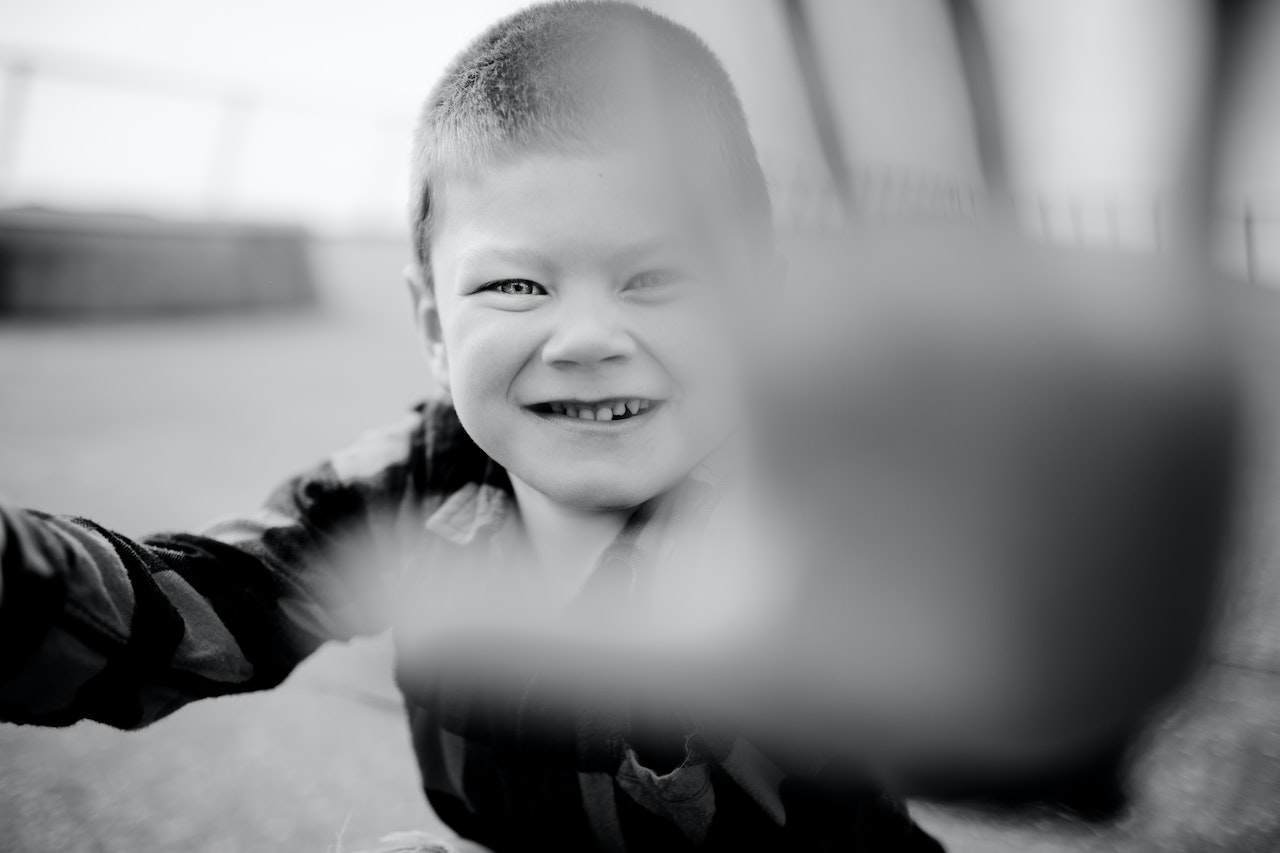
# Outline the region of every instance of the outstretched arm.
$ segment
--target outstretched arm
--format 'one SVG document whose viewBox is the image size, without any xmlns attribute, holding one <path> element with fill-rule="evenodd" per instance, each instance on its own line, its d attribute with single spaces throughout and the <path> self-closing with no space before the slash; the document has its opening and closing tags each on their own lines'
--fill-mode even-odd
<svg viewBox="0 0 1280 853">
<path fill-rule="evenodd" d="M 334 552 L 344 545 L 366 546 L 388 527 L 379 523 L 409 505 L 414 455 L 420 452 L 427 428 L 420 413 L 393 428 L 367 436 L 343 453 L 279 487 L 256 513 L 215 524 L 200 535 L 173 533 L 132 540 L 85 519 L 0 507 L 0 720 L 58 726 L 89 718 L 122 728 L 140 728 L 195 699 L 267 688 L 279 684 L 301 660 L 328 639 L 343 639 L 385 628 L 384 592 L 391 569 L 385 561 L 344 561 Z"/>
</svg>

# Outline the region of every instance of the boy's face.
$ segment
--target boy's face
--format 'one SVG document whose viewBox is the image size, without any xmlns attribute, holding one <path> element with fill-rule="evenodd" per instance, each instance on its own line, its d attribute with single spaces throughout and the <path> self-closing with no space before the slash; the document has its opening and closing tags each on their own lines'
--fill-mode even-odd
<svg viewBox="0 0 1280 853">
<path fill-rule="evenodd" d="M 672 487 L 730 434 L 737 415 L 735 361 L 729 332 L 735 301 L 749 297 L 750 260 L 725 205 L 657 154 L 640 147 L 586 155 L 531 154 L 500 163 L 471 178 L 451 181 L 437 195 L 436 226 L 430 248 L 430 273 L 439 323 L 437 347 L 460 420 L 479 446 L 521 480 L 560 503 L 583 509 L 614 509 L 634 506 Z"/>
</svg>

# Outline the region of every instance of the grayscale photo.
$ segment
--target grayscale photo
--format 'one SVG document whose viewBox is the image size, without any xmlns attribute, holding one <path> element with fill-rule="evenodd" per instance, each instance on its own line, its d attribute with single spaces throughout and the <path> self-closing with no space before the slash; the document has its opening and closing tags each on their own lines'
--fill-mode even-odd
<svg viewBox="0 0 1280 853">
<path fill-rule="evenodd" d="M 850 853 L 1280 853 L 1280 1 L 1234 0 L 0 0 L 0 853 L 417 853 L 846 851 Z"/>
</svg>

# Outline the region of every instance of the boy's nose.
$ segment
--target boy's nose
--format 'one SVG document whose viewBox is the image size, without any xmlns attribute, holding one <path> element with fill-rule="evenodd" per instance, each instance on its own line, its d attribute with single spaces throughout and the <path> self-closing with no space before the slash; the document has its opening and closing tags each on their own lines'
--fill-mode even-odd
<svg viewBox="0 0 1280 853">
<path fill-rule="evenodd" d="M 565 306 L 561 311 L 551 335 L 542 348 L 542 360 L 550 366 L 590 366 L 613 360 L 624 360 L 634 355 L 636 347 L 634 339 L 611 307 L 594 303 L 577 306 Z"/>
</svg>

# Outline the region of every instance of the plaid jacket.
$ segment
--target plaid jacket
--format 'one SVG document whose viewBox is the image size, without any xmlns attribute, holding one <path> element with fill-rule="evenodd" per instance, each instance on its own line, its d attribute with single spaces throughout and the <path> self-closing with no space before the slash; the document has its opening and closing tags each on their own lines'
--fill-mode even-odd
<svg viewBox="0 0 1280 853">
<path fill-rule="evenodd" d="M 390 628 L 391 599 L 416 577 L 413 565 L 487 565 L 499 561 L 515 503 L 506 473 L 471 442 L 448 404 L 428 403 L 279 488 L 257 513 L 217 523 L 200 535 L 170 533 L 133 541 L 84 519 L 0 508 L 0 720 L 54 726 L 90 719 L 121 728 L 139 728 L 196 699 L 273 687 L 321 643 Z M 434 675 L 397 631 L 397 669 L 427 796 L 438 815 L 462 835 L 498 851 L 530 849 L 530 845 L 559 850 L 810 849 L 865 851 L 936 851 L 942 848 L 912 824 L 898 804 L 859 781 L 788 778 L 743 739 L 715 738 L 689 728 L 669 731 L 667 744 L 684 757 L 670 773 L 653 772 L 639 758 L 624 715 L 549 713 L 534 684 L 509 701 L 482 700 L 454 677 Z M 638 571 L 653 526 L 642 508 L 602 557 L 588 587 L 604 574 Z M 333 549 L 372 546 L 391 529 L 414 530 L 411 565 L 393 568 L 386 560 L 333 559 Z"/>
</svg>

